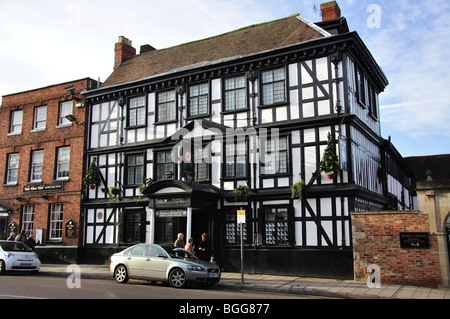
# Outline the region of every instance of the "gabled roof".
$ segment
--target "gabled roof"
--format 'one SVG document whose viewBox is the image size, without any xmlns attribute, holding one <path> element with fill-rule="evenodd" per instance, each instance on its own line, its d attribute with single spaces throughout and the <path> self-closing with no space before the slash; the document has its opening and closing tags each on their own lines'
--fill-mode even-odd
<svg viewBox="0 0 450 319">
<path fill-rule="evenodd" d="M 250 26 L 234 31 L 213 37 L 168 48 L 144 53 L 131 57 L 117 68 L 103 84 L 102 88 L 118 85 L 170 72 L 170 71 L 210 61 L 217 61 L 229 58 L 245 56 L 261 52 L 268 51 L 303 42 L 330 36 L 329 33 L 297 14 L 286 18 Z"/>
</svg>

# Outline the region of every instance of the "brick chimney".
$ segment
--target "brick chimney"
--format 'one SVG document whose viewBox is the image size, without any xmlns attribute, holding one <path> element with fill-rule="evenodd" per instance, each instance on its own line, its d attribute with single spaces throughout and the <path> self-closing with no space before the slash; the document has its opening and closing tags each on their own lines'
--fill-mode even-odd
<svg viewBox="0 0 450 319">
<path fill-rule="evenodd" d="M 118 66 L 119 66 L 129 57 L 135 56 L 136 54 L 136 50 L 132 45 L 132 41 L 122 36 L 119 36 L 118 43 L 115 44 L 115 55 L 114 70 L 116 70 Z"/>
<path fill-rule="evenodd" d="M 336 20 L 341 18 L 341 11 L 336 1 L 329 1 L 331 2 L 324 3 L 320 6 L 322 14 L 322 22 L 331 21 Z"/>
</svg>

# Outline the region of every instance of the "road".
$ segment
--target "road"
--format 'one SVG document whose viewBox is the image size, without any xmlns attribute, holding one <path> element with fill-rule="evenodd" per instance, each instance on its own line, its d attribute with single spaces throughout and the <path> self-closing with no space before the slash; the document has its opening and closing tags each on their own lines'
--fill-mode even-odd
<svg viewBox="0 0 450 319">
<path fill-rule="evenodd" d="M 315 298 L 310 297 L 280 294 L 251 292 L 245 291 L 228 291 L 217 288 L 203 289 L 194 287 L 189 289 L 176 289 L 157 283 L 153 284 L 143 281 L 134 281 L 130 280 L 127 284 L 118 284 L 113 279 L 109 280 L 85 279 L 80 280 L 80 288 L 68 288 L 67 282 L 67 278 L 42 275 L 9 274 L 4 276 L 0 276 L 0 299 L 194 299 L 201 300 L 212 299 L 251 299 L 255 300 L 270 299 L 296 299 Z"/>
</svg>

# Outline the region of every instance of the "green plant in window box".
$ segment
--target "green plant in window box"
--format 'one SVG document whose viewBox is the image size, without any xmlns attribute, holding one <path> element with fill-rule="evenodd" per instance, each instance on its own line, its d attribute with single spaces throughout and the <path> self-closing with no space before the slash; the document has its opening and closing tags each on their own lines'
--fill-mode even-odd
<svg viewBox="0 0 450 319">
<path fill-rule="evenodd" d="M 144 191 L 147 186 L 146 184 L 143 184 L 138 186 L 139 194 L 139 200 L 140 200 L 142 196 Z"/>
<path fill-rule="evenodd" d="M 113 186 L 109 188 L 109 190 L 108 194 L 111 199 L 119 199 L 120 201 L 121 189 L 120 187 Z"/>
<path fill-rule="evenodd" d="M 305 190 L 306 185 L 304 180 L 302 180 L 297 182 L 291 186 L 291 198 L 294 199 L 298 199 L 299 203 L 301 201 L 304 196 Z"/>
<path fill-rule="evenodd" d="M 236 201 L 247 201 L 248 196 L 249 196 L 252 194 L 251 189 L 249 186 L 239 185 L 234 191 L 235 202 Z"/>
<path fill-rule="evenodd" d="M 335 178 L 335 174 L 338 172 L 339 168 L 339 159 L 336 153 L 336 148 L 334 144 L 332 143 L 331 139 L 331 135 L 332 134 L 328 133 L 328 139 L 327 146 L 324 152 L 319 168 L 320 171 L 325 173 L 330 180 Z"/>
<path fill-rule="evenodd" d="M 96 162 L 97 159 L 94 157 L 88 168 L 86 172 L 86 174 L 82 181 L 83 185 L 87 186 L 91 189 L 95 189 L 96 186 L 100 184 L 101 181 L 99 172 L 97 167 Z"/>
</svg>

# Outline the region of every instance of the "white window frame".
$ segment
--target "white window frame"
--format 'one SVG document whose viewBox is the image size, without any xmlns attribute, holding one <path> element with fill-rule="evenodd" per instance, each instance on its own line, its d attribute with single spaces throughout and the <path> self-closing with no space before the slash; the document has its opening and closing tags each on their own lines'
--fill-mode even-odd
<svg viewBox="0 0 450 319">
<path fill-rule="evenodd" d="M 37 151 L 33 151 L 32 154 L 31 159 L 32 157 L 31 163 L 30 182 L 41 182 L 42 180 L 43 170 L 44 152 L 43 150 L 39 150 Z M 35 174 L 40 175 L 40 178 L 35 178 Z"/>
<path fill-rule="evenodd" d="M 19 135 L 22 133 L 23 115 L 23 110 L 22 110 L 11 111 L 10 128 L 9 135 Z"/>
<path fill-rule="evenodd" d="M 34 131 L 41 131 L 46 129 L 47 108 L 45 104 L 45 106 L 41 106 L 37 107 L 34 108 L 33 130 Z"/>
<path fill-rule="evenodd" d="M 30 235 L 33 233 L 34 215 L 34 205 L 25 205 L 23 206 L 22 223 L 22 229 L 27 231 L 28 235 Z"/>
<path fill-rule="evenodd" d="M 50 216 L 49 223 L 49 240 L 62 240 L 63 224 L 63 204 L 56 203 L 58 204 L 51 204 Z"/>
<path fill-rule="evenodd" d="M 57 162 L 56 173 L 56 180 L 65 180 L 69 179 L 70 165 L 70 146 L 66 146 L 68 147 L 62 147 L 58 148 L 57 155 L 57 159 L 56 164 Z M 66 154 L 62 153 L 65 151 L 69 152 Z M 64 157 L 66 155 L 65 159 Z"/>
<path fill-rule="evenodd" d="M 71 126 L 72 122 L 67 119 L 65 115 L 69 115 L 73 113 L 73 100 L 69 100 L 71 101 L 60 102 L 59 105 L 58 122 L 58 126 Z"/>
<path fill-rule="evenodd" d="M 8 185 L 15 185 L 18 183 L 18 179 L 19 165 L 20 157 L 19 153 L 8 154 L 7 180 L 6 181 L 7 186 Z"/>
</svg>

